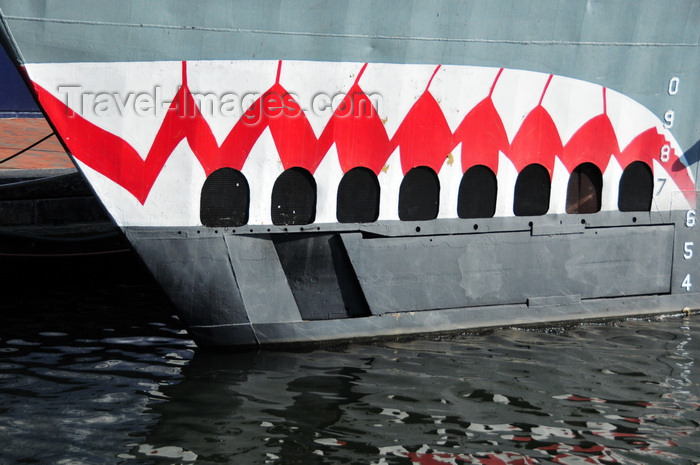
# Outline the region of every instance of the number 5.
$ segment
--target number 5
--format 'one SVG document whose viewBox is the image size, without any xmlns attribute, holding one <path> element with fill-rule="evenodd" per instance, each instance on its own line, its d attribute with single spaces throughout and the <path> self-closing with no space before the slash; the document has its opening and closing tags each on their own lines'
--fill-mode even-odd
<svg viewBox="0 0 700 465">
<path fill-rule="evenodd" d="M 688 260 L 692 258 L 693 254 L 693 250 L 694 242 L 689 241 L 684 243 L 684 256 L 683 254 L 684 259 Z"/>
</svg>

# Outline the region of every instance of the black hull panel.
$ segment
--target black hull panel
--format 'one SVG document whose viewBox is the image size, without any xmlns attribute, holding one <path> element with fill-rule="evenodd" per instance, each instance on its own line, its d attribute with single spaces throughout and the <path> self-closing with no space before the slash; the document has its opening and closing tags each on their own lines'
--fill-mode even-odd
<svg viewBox="0 0 700 465">
<path fill-rule="evenodd" d="M 472 223 L 400 222 L 345 228 L 334 225 L 318 226 L 311 231 L 259 230 L 126 228 L 127 237 L 174 302 L 186 327 L 201 346 L 242 346 L 292 344 L 450 332 L 504 326 L 534 325 L 680 312 L 700 307 L 700 294 L 683 283 L 691 263 L 673 250 L 698 234 L 684 224 L 685 216 L 679 211 L 671 219 L 648 213 L 583 215 L 481 220 L 475 229 Z"/>
</svg>

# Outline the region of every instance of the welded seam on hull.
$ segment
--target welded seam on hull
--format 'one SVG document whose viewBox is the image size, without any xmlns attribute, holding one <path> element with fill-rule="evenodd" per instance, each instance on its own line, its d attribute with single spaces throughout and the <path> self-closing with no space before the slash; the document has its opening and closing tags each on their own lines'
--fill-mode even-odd
<svg viewBox="0 0 700 465">
<path fill-rule="evenodd" d="M 376 34 L 353 34 L 301 31 L 289 31 L 243 28 L 211 27 L 138 23 L 130 23 L 95 21 L 61 19 L 55 18 L 39 18 L 7 15 L 3 17 L 8 20 L 77 25 L 117 27 L 122 28 L 136 28 L 209 32 L 220 33 L 242 33 L 293 36 L 381 40 L 394 40 L 440 42 L 522 45 L 553 46 L 603 46 L 626 47 L 699 47 L 700 43 L 674 42 L 629 42 L 611 41 L 607 42 L 589 41 L 543 40 L 522 40 L 467 38 L 454 38 L 415 36 L 395 36 Z"/>
<path fill-rule="evenodd" d="M 248 322 L 249 323 L 226 323 L 222 324 L 202 325 L 192 325 L 188 328 L 195 329 L 203 329 L 226 328 L 230 328 L 245 327 L 249 326 L 253 327 L 254 325 Z M 257 342 L 257 337 L 256 340 Z"/>
<path fill-rule="evenodd" d="M 234 343 L 233 345 L 239 345 L 260 346 L 261 343 L 255 331 L 255 326 L 250 323 L 226 323 L 228 324 L 198 325 L 187 326 L 185 329 L 190 332 L 197 338 L 198 331 L 202 330 L 207 331 L 236 330 L 239 328 L 250 328 L 251 333 L 253 336 L 253 341 L 242 343 L 239 341 Z"/>
</svg>

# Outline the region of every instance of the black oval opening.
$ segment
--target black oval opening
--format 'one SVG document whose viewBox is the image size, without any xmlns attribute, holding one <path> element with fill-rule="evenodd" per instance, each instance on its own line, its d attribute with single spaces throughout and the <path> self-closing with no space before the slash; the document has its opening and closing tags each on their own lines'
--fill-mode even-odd
<svg viewBox="0 0 700 465">
<path fill-rule="evenodd" d="M 271 202 L 271 214 L 273 225 L 301 225 L 313 223 L 315 218 L 316 198 L 317 187 L 313 175 L 303 168 L 296 167 L 287 170 L 280 175 L 273 186 Z"/>
<path fill-rule="evenodd" d="M 440 184 L 437 175 L 430 167 L 420 166 L 410 170 L 406 175 L 401 183 L 399 195 L 399 218 L 404 221 L 429 220 L 435 219 L 438 216 Z"/>
<path fill-rule="evenodd" d="M 250 192 L 248 183 L 244 175 L 238 170 L 231 168 L 222 168 L 213 172 L 205 181 L 201 191 L 200 204 L 200 219 L 203 225 L 210 227 L 229 227 L 245 225 L 248 221 L 249 215 Z"/>
</svg>

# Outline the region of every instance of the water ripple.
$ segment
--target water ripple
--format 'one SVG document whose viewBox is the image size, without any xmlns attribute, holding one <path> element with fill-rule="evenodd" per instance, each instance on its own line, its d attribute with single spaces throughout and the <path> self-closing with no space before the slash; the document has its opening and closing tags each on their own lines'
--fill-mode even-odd
<svg viewBox="0 0 700 465">
<path fill-rule="evenodd" d="M 169 304 L 153 288 L 133 286 L 120 293 L 108 286 L 74 294 L 65 292 L 1 303 L 3 321 L 0 340 L 0 463 L 79 464 L 344 464 L 546 464 L 696 464 L 700 453 L 700 392 L 695 361 L 700 355 L 700 334 L 693 320 L 677 318 L 658 321 L 632 320 L 615 324 L 574 326 L 535 331 L 507 329 L 457 337 L 371 344 L 351 344 L 293 352 L 264 351 L 234 354 L 215 354 L 197 350 L 170 314 Z"/>
</svg>

